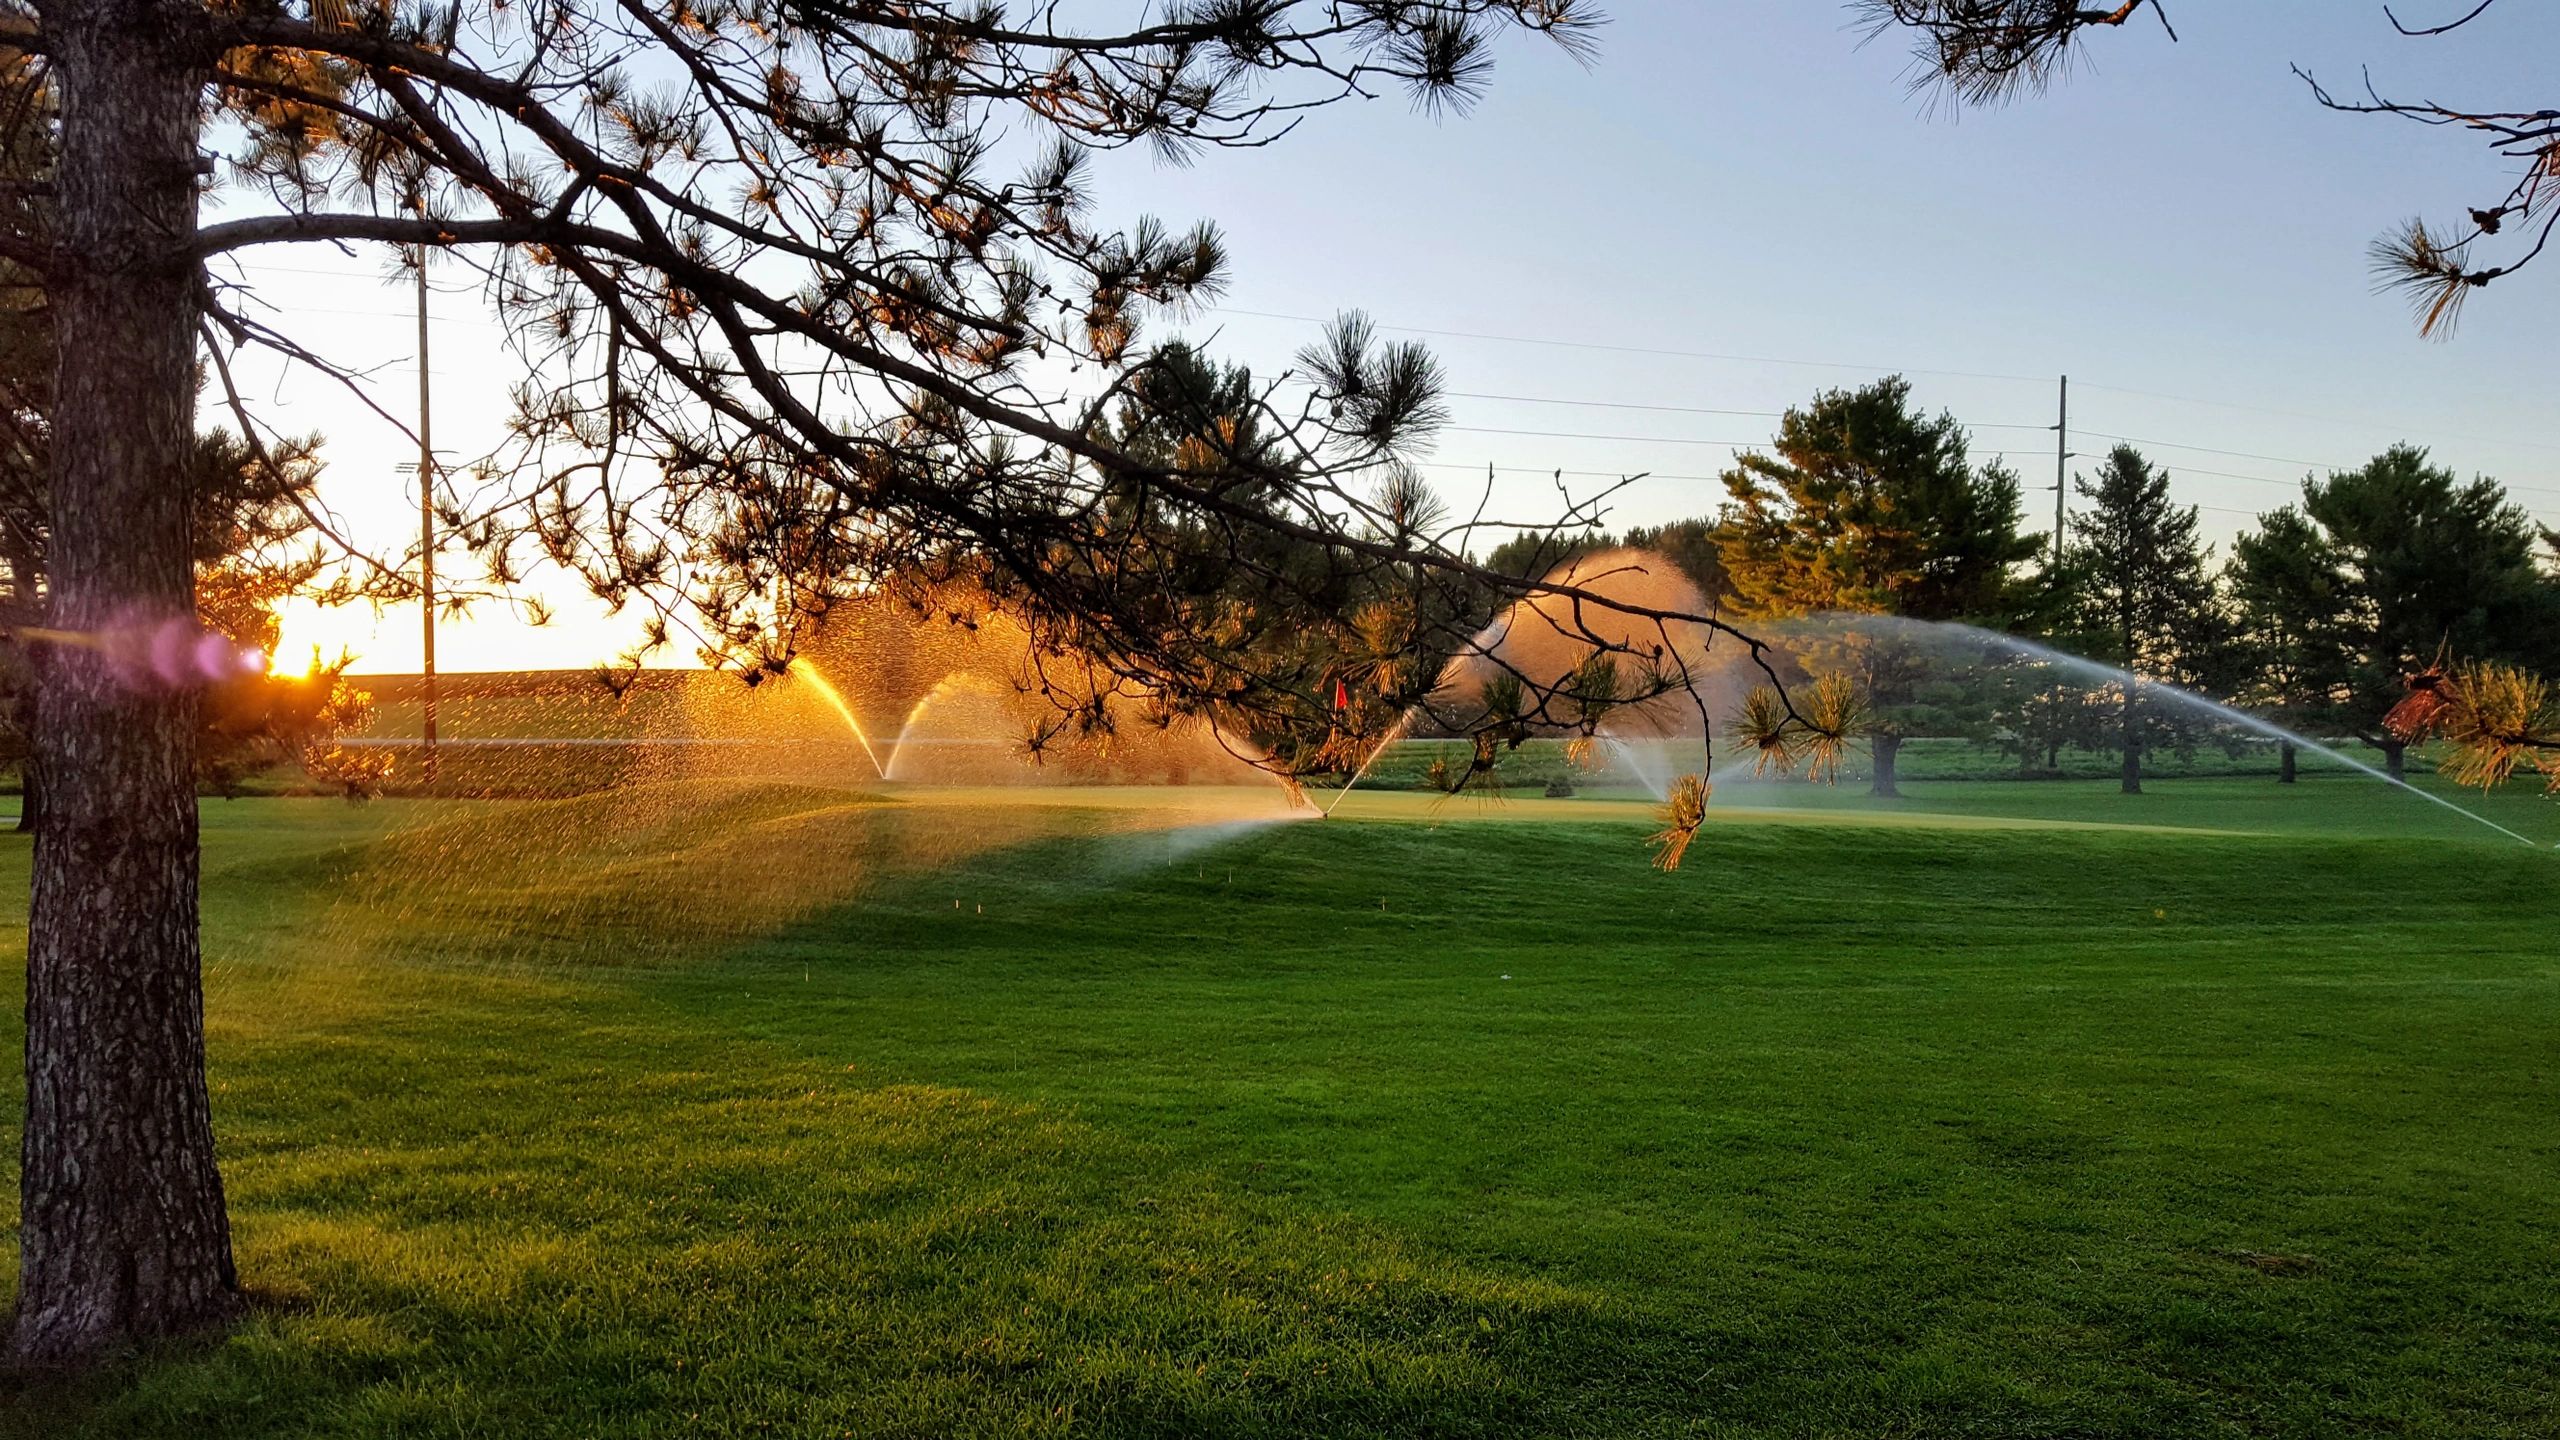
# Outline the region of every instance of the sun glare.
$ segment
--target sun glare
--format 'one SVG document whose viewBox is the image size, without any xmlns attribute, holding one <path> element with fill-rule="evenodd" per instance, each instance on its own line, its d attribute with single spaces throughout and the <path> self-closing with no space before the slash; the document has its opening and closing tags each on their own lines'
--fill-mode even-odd
<svg viewBox="0 0 2560 1440">
<path fill-rule="evenodd" d="M 361 662 L 370 656 L 386 659 L 381 643 L 384 617 L 364 604 L 325 606 L 295 597 L 278 606 L 279 638 L 271 654 L 269 674 L 292 679 L 307 675 L 333 657 L 346 654 Z"/>
</svg>

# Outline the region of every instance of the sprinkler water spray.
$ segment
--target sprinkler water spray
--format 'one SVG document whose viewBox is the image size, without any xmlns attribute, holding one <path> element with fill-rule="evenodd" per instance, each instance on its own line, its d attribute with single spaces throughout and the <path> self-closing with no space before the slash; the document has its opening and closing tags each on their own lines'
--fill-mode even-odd
<svg viewBox="0 0 2560 1440">
<path fill-rule="evenodd" d="M 878 775 L 884 780 L 888 778 L 888 768 L 875 750 L 867 734 L 841 693 L 805 656 L 793 660 L 793 670 L 804 678 L 831 707 L 851 732 Z"/>
</svg>

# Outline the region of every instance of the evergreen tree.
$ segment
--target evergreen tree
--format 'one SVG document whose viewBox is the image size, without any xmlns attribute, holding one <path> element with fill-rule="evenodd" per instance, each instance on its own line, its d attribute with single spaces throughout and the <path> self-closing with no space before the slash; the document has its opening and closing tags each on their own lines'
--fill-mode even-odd
<svg viewBox="0 0 2560 1440">
<path fill-rule="evenodd" d="M 1655 552 L 1667 557 L 1710 601 L 1720 601 L 1730 596 L 1732 587 L 1724 568 L 1720 547 L 1720 526 L 1712 519 L 1694 518 L 1650 526 L 1634 526 L 1625 531 L 1619 543 L 1628 547 Z"/>
<path fill-rule="evenodd" d="M 45 597 L 54 630 L 101 641 L 51 651 L 35 731 L 57 806 L 31 860 L 15 1359 L 63 1365 L 220 1319 L 239 1304 L 204 1074 L 192 754 L 199 695 L 186 685 L 136 690 L 109 653 L 126 638 L 196 629 L 189 477 L 199 382 L 212 379 L 237 417 L 256 402 L 232 386 L 231 354 L 249 345 L 352 381 L 330 338 L 283 334 L 233 260 L 278 245 L 364 246 L 412 259 L 461 251 L 527 372 L 464 543 L 498 586 L 530 555 L 578 575 L 607 603 L 683 612 L 715 657 L 765 671 L 789 664 L 792 627 L 836 596 L 898 590 L 920 572 L 991 596 L 1051 654 L 1096 677 L 1063 697 L 1094 715 L 1115 686 L 1135 687 L 1188 715 L 1324 710 L 1298 667 L 1265 670 L 1277 631 L 1405 635 L 1434 621 L 1426 607 L 1376 617 L 1363 576 L 1430 577 L 1453 595 L 1492 582 L 1374 481 L 1447 417 L 1429 354 L 1346 319 L 1296 360 L 1313 397 L 1267 413 L 1291 457 L 1258 495 L 1122 453 L 1092 433 L 1095 402 L 1115 403 L 1148 326 L 1219 294 L 1228 266 L 1219 232 L 1093 209 L 1093 153 L 1140 146 L 1174 158 L 1275 142 L 1309 109 L 1399 84 L 1428 106 L 1464 106 L 1483 93 L 1506 31 L 1587 48 L 1596 16 L 1575 0 L 1411 0 L 1348 7 L 1312 0 L 1007 8 L 996 4 L 612 4 L 604 0 L 48 1 L 12 7 L 0 49 L 44 66 L 59 113 L 0 115 L 0 128 L 36 126 L 59 162 L 43 207 L 0 205 L 0 258 L 41 271 L 55 346 Z M 1177 511 L 1254 567 L 1269 536 L 1322 552 L 1325 590 L 1265 574 L 1273 588 L 1355 596 L 1350 606 L 1236 607 L 1186 548 L 1123 542 Z"/>
<path fill-rule="evenodd" d="M 1137 593 L 1123 623 L 1142 632 L 1231 633 L 1248 669 L 1289 694 L 1333 691 L 1340 703 L 1321 708 L 1258 703 L 1254 696 L 1210 708 L 1221 726 L 1302 771 L 1352 769 L 1405 710 L 1423 701 L 1464 638 L 1477 634 L 1509 597 L 1490 585 L 1402 565 L 1342 566 L 1322 542 L 1289 532 L 1282 523 L 1248 527 L 1166 499 L 1145 475 L 1105 474 L 1096 477 L 1124 548 L 1144 548 L 1165 583 Z M 1270 521 L 1285 522 L 1290 482 L 1299 478 L 1276 426 L 1269 425 L 1249 368 L 1215 361 L 1182 341 L 1159 348 L 1131 379 L 1124 402 L 1096 436 L 1116 451 Z M 1370 538 L 1399 547 L 1446 526 L 1438 495 L 1410 469 L 1396 468 L 1367 499 Z M 1355 623 L 1338 629 L 1287 623 L 1310 612 L 1349 615 Z M 1525 580 L 1540 579 L 1546 570 L 1510 572 Z"/>
<path fill-rule="evenodd" d="M 2261 517 L 2259 530 L 2239 537 L 2224 578 L 2235 625 L 2236 682 L 2232 694 L 2240 704 L 2291 729 L 2322 728 L 2336 721 L 2334 693 L 2346 670 L 2350 598 L 2325 536 L 2299 509 L 2288 507 Z M 2289 741 L 2281 743 L 2279 783 L 2295 783 L 2297 748 Z"/>
<path fill-rule="evenodd" d="M 324 587 L 314 512 L 321 438 L 272 435 L 259 444 L 217 427 L 195 435 L 185 472 L 197 614 L 204 627 L 243 648 L 272 654 L 278 638 L 277 603 L 306 593 L 327 602 L 357 598 L 352 584 Z M 57 352 L 48 290 L 35 270 L 0 257 L 0 632 L 12 637 L 47 628 L 53 527 L 50 488 Z M 290 733 L 298 750 L 325 709 L 348 713 L 355 702 L 332 669 L 285 681 L 247 673 L 226 677 L 200 708 L 194 763 L 199 780 L 226 793 L 241 775 L 280 758 L 278 742 Z M 19 830 L 39 830 L 47 804 L 34 733 L 42 655 L 34 645 L 14 644 L 0 651 L 0 764 L 14 767 L 20 776 Z M 0 202 L 20 225 L 44 223 L 54 180 L 55 132 L 47 123 L 0 129 Z M 45 72 L 24 57 L 0 54 L 0 114 L 51 116 L 54 98 Z"/>
<path fill-rule="evenodd" d="M 1658 553 L 1711 601 L 1731 594 L 1719 547 L 1720 529 L 1717 520 L 1694 518 L 1648 526 L 1636 525 L 1617 535 L 1595 526 L 1576 530 L 1524 531 L 1494 546 L 1485 559 L 1486 569 L 1526 579 L 1539 578 L 1584 555 L 1619 547 Z"/>
<path fill-rule="evenodd" d="M 2011 568 L 2037 553 L 2038 540 L 2019 531 L 2019 486 L 2015 475 L 1996 465 L 1972 466 L 1962 428 L 1950 413 L 1927 418 L 1911 405 L 1909 381 L 1895 375 L 1853 391 L 1830 390 L 1787 412 L 1769 453 L 1745 452 L 1723 478 L 1732 499 L 1717 542 L 1736 610 L 1751 617 L 1787 618 L 1842 614 L 1895 616 L 1920 621 L 2003 622 L 2017 605 Z M 1877 795 L 1897 795 L 1896 757 L 1907 735 L 1965 733 L 1986 723 L 1989 711 L 1980 688 L 1946 683 L 1945 647 L 1922 644 L 1888 626 L 1850 627 L 1801 647 L 1808 669 L 1849 675 L 1865 694 Z"/>
<path fill-rule="evenodd" d="M 1611 534 L 1595 526 L 1577 529 L 1527 530 L 1513 535 L 1491 548 L 1484 560 L 1486 568 L 1500 574 L 1525 579 L 1538 579 L 1582 556 L 1610 547 L 1615 543 Z"/>
<path fill-rule="evenodd" d="M 2134 446 L 2118 444 L 2094 481 L 2079 477 L 2075 490 L 2090 508 L 2076 512 L 2063 566 L 2077 633 L 2085 638 L 2086 652 L 2135 676 L 2121 686 L 2122 789 L 2139 794 L 2142 753 L 2164 724 L 2147 717 L 2142 695 L 2145 679 L 2193 687 L 2202 683 L 2220 639 L 2217 597 L 2207 566 L 2207 549 L 2198 542 L 2196 509 L 2171 502 L 2166 471 L 2150 465 Z"/>
<path fill-rule="evenodd" d="M 2384 752 L 2390 774 L 2403 774 L 2406 740 L 2382 724 L 2412 674 L 2428 670 L 2445 654 L 2545 668 L 2560 651 L 2560 599 L 2533 561 L 2535 530 L 2528 515 L 2488 478 L 2459 482 L 2418 448 L 2400 444 L 2358 469 L 2305 483 L 2302 503 L 2262 518 L 2261 530 L 2238 545 L 2234 587 L 2244 633 L 2252 638 L 2261 688 L 2281 675 L 2291 718 L 2331 733 L 2350 733 Z"/>
<path fill-rule="evenodd" d="M 1993 652 L 1983 683 L 1991 706 L 1991 725 L 2004 747 L 2017 753 L 2020 779 L 2061 775 L 2061 751 L 2104 748 L 2116 719 L 2085 686 L 2076 684 L 2031 649 L 2005 648 Z M 2074 580 L 2047 546 L 2040 551 L 2037 574 L 2015 587 L 2008 621 L 2014 634 L 2038 636 L 2047 645 L 2070 653 L 2085 653 L 2089 645 L 2076 634 L 2080 614 Z"/>
</svg>

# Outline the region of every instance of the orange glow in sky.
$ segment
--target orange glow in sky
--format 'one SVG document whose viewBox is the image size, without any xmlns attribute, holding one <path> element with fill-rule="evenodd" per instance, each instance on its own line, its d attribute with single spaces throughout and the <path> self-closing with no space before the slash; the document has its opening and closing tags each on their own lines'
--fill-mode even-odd
<svg viewBox="0 0 2560 1440">
<path fill-rule="evenodd" d="M 445 672 L 581 669 L 618 657 L 632 642 L 638 626 L 634 615 L 607 616 L 596 602 L 568 586 L 548 586 L 539 590 L 557 617 L 544 626 L 528 625 L 513 605 L 482 604 L 463 617 L 440 616 L 437 645 L 438 670 Z M 280 605 L 281 638 L 276 649 L 276 673 L 301 673 L 309 667 L 315 646 L 323 663 L 333 663 L 343 654 L 352 656 L 354 673 L 415 673 L 422 668 L 423 641 L 417 604 L 320 606 L 303 599 Z M 658 665 L 692 665 L 699 662 L 689 651 L 676 647 L 648 658 Z"/>
<path fill-rule="evenodd" d="M 268 673 L 279 678 L 298 679 L 309 675 L 320 662 L 320 652 L 316 645 L 296 645 L 288 640 L 281 642 L 268 659 Z"/>
</svg>

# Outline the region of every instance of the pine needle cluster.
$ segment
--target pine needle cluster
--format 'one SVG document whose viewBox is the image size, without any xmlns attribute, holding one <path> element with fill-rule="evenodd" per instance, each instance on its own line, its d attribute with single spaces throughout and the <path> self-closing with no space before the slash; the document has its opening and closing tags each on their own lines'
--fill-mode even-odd
<svg viewBox="0 0 2560 1440">
<path fill-rule="evenodd" d="M 1657 812 L 1663 827 L 1648 838 L 1654 850 L 1653 866 L 1666 872 L 1678 869 L 1705 818 L 1712 787 L 1704 776 L 1693 773 L 1677 777 Z"/>
<path fill-rule="evenodd" d="M 1753 755 L 1755 777 L 1790 776 L 1801 770 L 1808 780 L 1826 784 L 1836 780 L 1841 759 L 1852 736 L 1865 732 L 1874 721 L 1865 691 L 1846 673 L 1836 672 L 1820 677 L 1806 694 L 1804 707 L 1797 709 L 1774 686 L 1761 686 L 1748 693 L 1736 721 L 1735 749 Z"/>
<path fill-rule="evenodd" d="M 2439 736 L 2455 747 L 2439 769 L 2460 784 L 2488 789 L 2507 781 L 2521 764 L 2530 764 L 2547 776 L 2549 789 L 2560 793 L 2560 706 L 2555 706 L 2549 682 L 2521 667 L 2497 662 L 2471 662 L 2447 668 L 2438 666 L 2409 679 L 2409 694 L 2385 718 L 2393 734 L 2412 742 Z"/>
</svg>

